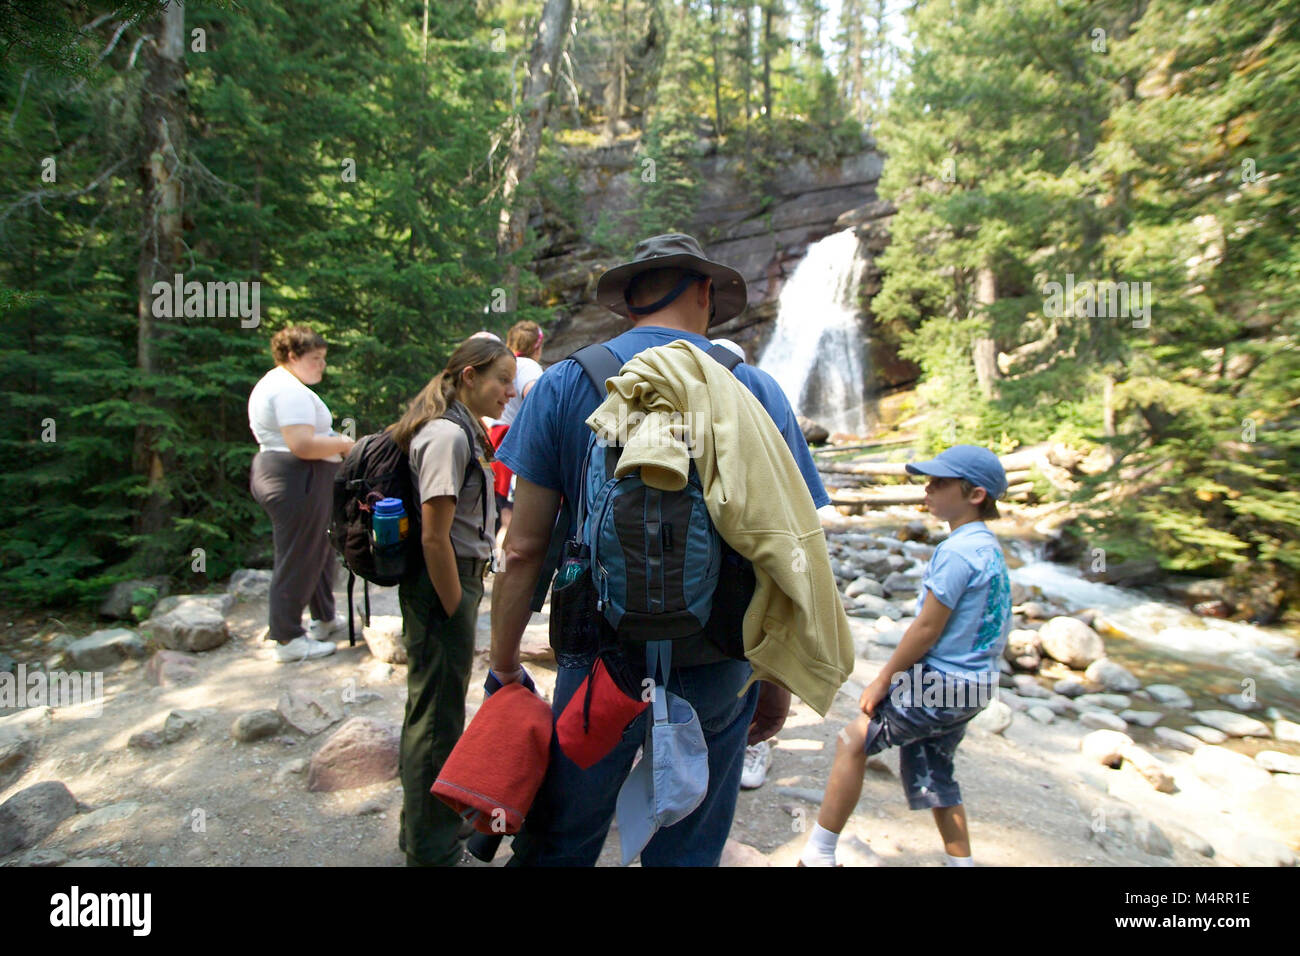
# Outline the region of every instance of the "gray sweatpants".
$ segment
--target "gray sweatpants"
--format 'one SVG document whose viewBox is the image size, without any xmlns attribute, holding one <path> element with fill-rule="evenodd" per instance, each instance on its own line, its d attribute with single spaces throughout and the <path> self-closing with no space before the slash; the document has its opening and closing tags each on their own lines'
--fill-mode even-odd
<svg viewBox="0 0 1300 956">
<path fill-rule="evenodd" d="M 313 620 L 333 621 L 335 613 L 333 587 L 336 565 L 327 534 L 333 497 L 333 479 L 340 463 L 315 460 L 303 460 L 288 452 L 259 452 L 254 458 L 250 473 L 250 489 L 255 500 L 265 509 L 272 521 L 274 549 L 274 567 L 269 596 L 269 638 L 284 644 L 304 634 L 301 617 L 303 607 L 309 604 Z"/>
</svg>

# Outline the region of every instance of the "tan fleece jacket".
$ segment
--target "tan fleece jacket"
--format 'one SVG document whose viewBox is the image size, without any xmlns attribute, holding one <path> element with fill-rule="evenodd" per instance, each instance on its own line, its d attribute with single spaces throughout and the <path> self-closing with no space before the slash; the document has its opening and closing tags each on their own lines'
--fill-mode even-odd
<svg viewBox="0 0 1300 956">
<path fill-rule="evenodd" d="M 755 565 L 757 588 L 743 622 L 745 652 L 754 670 L 753 680 L 770 680 L 789 689 L 825 717 L 835 693 L 853 670 L 854 650 L 847 619 L 832 572 L 826 541 L 812 498 L 787 444 L 765 408 L 727 369 L 690 343 L 683 340 L 643 351 L 624 365 L 621 374 L 607 381 L 608 397 L 586 421 L 599 436 L 616 437 L 625 445 L 618 472 L 642 466 L 642 479 L 672 491 L 684 485 L 687 444 L 693 452 L 710 516 L 724 541 Z"/>
</svg>

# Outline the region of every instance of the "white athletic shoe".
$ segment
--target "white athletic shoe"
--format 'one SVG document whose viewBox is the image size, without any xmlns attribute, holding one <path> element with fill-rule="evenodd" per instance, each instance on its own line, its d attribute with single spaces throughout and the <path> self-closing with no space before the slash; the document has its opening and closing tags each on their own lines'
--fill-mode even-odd
<svg viewBox="0 0 1300 956">
<path fill-rule="evenodd" d="M 272 653 L 275 660 L 281 663 L 298 662 L 330 655 L 335 653 L 336 647 L 334 643 L 326 641 L 318 641 L 305 636 L 300 636 L 285 644 L 277 644 Z"/>
<path fill-rule="evenodd" d="M 328 641 L 340 632 L 346 632 L 348 625 L 347 617 L 337 614 L 332 621 L 325 621 L 311 620 L 307 629 L 307 636 L 311 639 L 317 641 Z"/>
<path fill-rule="evenodd" d="M 740 785 L 742 789 L 754 789 L 760 787 L 764 782 L 771 763 L 771 754 L 770 745 L 766 740 L 752 746 L 747 746 L 745 756 Z"/>
</svg>

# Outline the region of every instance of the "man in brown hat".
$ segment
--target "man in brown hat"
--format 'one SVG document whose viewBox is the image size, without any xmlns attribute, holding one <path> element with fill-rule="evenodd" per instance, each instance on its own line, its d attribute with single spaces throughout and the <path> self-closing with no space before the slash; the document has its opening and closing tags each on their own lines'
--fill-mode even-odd
<svg viewBox="0 0 1300 956">
<path fill-rule="evenodd" d="M 493 583 L 491 669 L 497 680 L 507 684 L 522 677 L 519 648 L 562 499 L 577 502 L 591 431 L 584 421 L 605 398 L 575 360 L 568 359 L 550 367 L 537 382 L 496 455 L 516 474 L 516 512 L 505 542 L 506 570 Z M 702 636 L 674 642 L 669 690 L 687 700 L 698 715 L 709 751 L 709 788 L 703 802 L 687 818 L 656 832 L 641 854 L 642 865 L 718 865 L 734 814 L 746 744 L 768 739 L 781 728 L 790 704 L 789 692 L 766 682 L 757 683 L 742 697 L 738 695 L 750 676 L 750 664 L 726 656 Z M 632 328 L 604 344 L 623 364 L 643 350 L 683 339 L 708 352 L 707 330 L 740 314 L 748 303 L 745 282 L 736 270 L 707 258 L 696 240 L 680 233 L 648 237 L 637 245 L 632 260 L 603 273 L 597 284 L 597 301 L 633 322 Z M 553 745 L 546 780 L 513 847 L 515 865 L 595 865 L 615 812 L 616 799 L 644 736 L 643 717 L 634 721 L 612 753 L 584 771 Z M 733 372 L 767 410 L 791 449 L 817 508 L 830 503 L 788 399 L 771 376 L 743 362 Z M 589 671 L 595 648 L 557 654 L 558 672 L 552 710 L 558 717 Z"/>
</svg>

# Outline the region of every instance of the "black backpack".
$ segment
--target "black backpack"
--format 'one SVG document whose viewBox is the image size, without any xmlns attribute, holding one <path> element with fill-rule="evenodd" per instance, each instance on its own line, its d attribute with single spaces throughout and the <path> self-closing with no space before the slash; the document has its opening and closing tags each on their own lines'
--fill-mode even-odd
<svg viewBox="0 0 1300 956">
<path fill-rule="evenodd" d="M 401 450 L 387 430 L 362 437 L 348 453 L 334 479 L 332 511 L 328 538 L 349 572 L 347 589 L 350 645 L 355 646 L 354 607 L 354 584 L 358 577 L 365 581 L 363 626 L 370 626 L 369 582 L 389 588 L 401 582 L 403 574 L 380 574 L 376 567 L 372 531 L 372 517 L 374 503 L 386 497 L 401 498 L 408 518 L 405 559 L 408 566 L 413 560 L 423 564 L 420 529 L 421 504 L 412 481 L 409 455 Z M 461 487 L 468 481 L 476 462 L 474 437 L 470 429 L 457 419 L 443 415 L 459 425 L 469 441 L 470 455 Z M 486 514 L 486 480 L 483 509 Z"/>
</svg>

